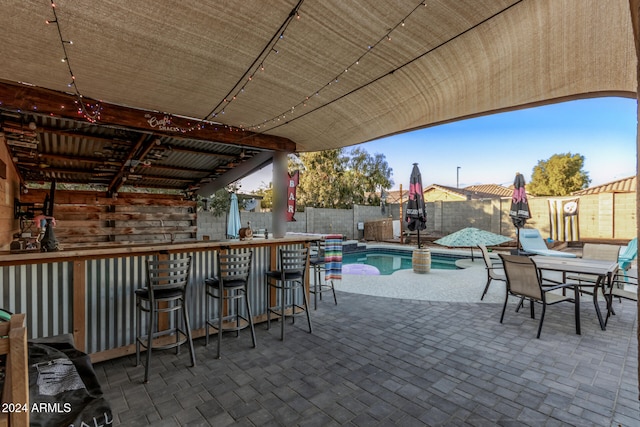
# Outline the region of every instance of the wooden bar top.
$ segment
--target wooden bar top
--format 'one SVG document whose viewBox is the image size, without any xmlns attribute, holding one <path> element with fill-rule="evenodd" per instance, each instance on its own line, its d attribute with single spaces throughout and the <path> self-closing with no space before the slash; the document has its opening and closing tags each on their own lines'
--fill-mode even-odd
<svg viewBox="0 0 640 427">
<path fill-rule="evenodd" d="M 207 240 L 188 242 L 130 245 L 123 245 L 91 248 L 87 247 L 50 252 L 30 252 L 16 253 L 4 252 L 0 253 L 0 266 L 6 266 L 26 264 L 36 264 L 84 259 L 92 259 L 109 258 L 133 255 L 142 255 L 161 252 L 176 253 L 224 248 L 266 247 L 311 242 L 323 237 L 318 234 L 294 234 L 279 238 L 256 238 L 249 240 L 232 239 L 228 240 Z"/>
</svg>

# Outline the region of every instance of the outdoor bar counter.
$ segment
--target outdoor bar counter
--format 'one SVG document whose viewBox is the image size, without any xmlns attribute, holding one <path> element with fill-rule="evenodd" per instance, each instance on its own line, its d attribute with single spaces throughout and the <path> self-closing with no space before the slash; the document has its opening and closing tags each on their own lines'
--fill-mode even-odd
<svg viewBox="0 0 640 427">
<path fill-rule="evenodd" d="M 26 313 L 29 338 L 50 337 L 71 332 L 77 348 L 90 354 L 93 362 L 114 358 L 135 352 L 135 303 L 134 290 L 144 285 L 146 277 L 146 260 L 155 257 L 176 257 L 187 255 L 192 256 L 192 266 L 188 297 L 189 314 L 194 337 L 204 335 L 204 280 L 214 274 L 216 251 L 249 248 L 254 252 L 249 286 L 251 309 L 257 323 L 265 319 L 266 297 L 264 287 L 264 271 L 276 266 L 278 247 L 300 247 L 320 238 L 316 235 L 295 235 L 270 239 L 205 241 L 65 250 L 57 252 L 0 253 L 0 307 L 15 313 Z"/>
</svg>

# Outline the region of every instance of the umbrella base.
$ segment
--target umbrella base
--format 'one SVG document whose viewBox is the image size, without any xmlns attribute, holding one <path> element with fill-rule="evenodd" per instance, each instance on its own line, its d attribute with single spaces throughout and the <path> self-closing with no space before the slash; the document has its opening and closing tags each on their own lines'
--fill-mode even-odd
<svg viewBox="0 0 640 427">
<path fill-rule="evenodd" d="M 412 264 L 414 273 L 422 274 L 429 273 L 431 268 L 431 257 L 430 250 L 426 248 L 421 248 L 419 249 L 414 249 L 412 256 Z"/>
</svg>

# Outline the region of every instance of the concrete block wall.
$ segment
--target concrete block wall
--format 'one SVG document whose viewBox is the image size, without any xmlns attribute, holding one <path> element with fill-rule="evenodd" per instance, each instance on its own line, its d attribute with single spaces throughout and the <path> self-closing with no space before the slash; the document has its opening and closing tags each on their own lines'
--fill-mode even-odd
<svg viewBox="0 0 640 427">
<path fill-rule="evenodd" d="M 516 230 L 509 216 L 511 198 L 486 200 L 431 202 L 426 203 L 427 217 L 426 235 L 443 236 L 467 227 L 473 227 L 516 238 Z M 579 227 L 581 239 L 606 239 L 629 240 L 636 236 L 636 193 L 604 193 L 596 195 L 581 196 L 579 204 Z M 378 220 L 386 218 L 400 219 L 400 208 L 398 204 L 386 206 L 384 215 L 379 206 L 355 206 L 351 209 L 332 209 L 308 208 L 303 212 L 296 212 L 296 222 L 287 223 L 285 228 L 287 232 L 323 233 L 337 233 L 345 235 L 347 239 L 359 239 L 363 237 L 363 233 L 357 229 L 358 223 Z M 548 198 L 530 198 L 529 203 L 532 216 L 525 227 L 539 229 L 544 236 L 548 236 L 550 232 Z M 223 239 L 226 233 L 226 216 L 216 217 L 207 212 L 198 212 L 198 239 L 207 234 L 210 239 Z M 241 212 L 241 219 L 243 226 L 249 220 L 253 229 L 272 228 L 272 213 Z"/>
<path fill-rule="evenodd" d="M 632 193 L 616 193 L 614 196 L 613 208 L 616 215 L 613 219 L 613 234 L 615 239 L 625 238 L 636 235 L 636 194 Z"/>
</svg>

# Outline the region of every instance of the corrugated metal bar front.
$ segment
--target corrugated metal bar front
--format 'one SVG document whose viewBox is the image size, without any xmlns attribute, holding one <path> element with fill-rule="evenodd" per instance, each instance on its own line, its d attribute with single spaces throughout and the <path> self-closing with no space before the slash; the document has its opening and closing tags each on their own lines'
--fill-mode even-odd
<svg viewBox="0 0 640 427">
<path fill-rule="evenodd" d="M 87 305 L 86 310 L 87 352 L 93 353 L 134 344 L 136 331 L 135 318 L 135 289 L 144 286 L 146 274 L 146 262 L 151 256 L 128 257 L 87 260 Z M 204 328 L 205 320 L 204 279 L 214 276 L 216 268 L 216 250 L 172 254 L 170 258 L 179 258 L 185 256 L 191 256 L 192 269 L 187 297 L 189 316 L 192 330 Z M 264 273 L 270 266 L 270 247 L 253 247 L 252 269 L 249 285 L 249 298 L 253 316 L 265 313 L 266 301 L 264 285 Z M 143 314 L 141 324 L 144 331 L 148 323 Z M 169 325 L 173 327 L 173 318 L 169 317 Z M 241 313 L 246 314 L 243 306 Z M 217 310 L 211 314 L 217 316 Z"/>
<path fill-rule="evenodd" d="M 131 256 L 95 259 L 86 259 L 85 264 L 86 303 L 85 307 L 86 353 L 96 353 L 134 344 L 136 331 L 135 318 L 135 289 L 144 286 L 146 275 L 146 262 L 152 255 Z M 74 332 L 73 305 L 74 261 L 31 264 L 0 267 L 0 307 L 12 312 L 26 313 L 29 338 L 47 337 Z M 215 275 L 216 249 L 201 249 L 190 252 L 171 254 L 172 258 L 188 255 L 192 257 L 192 269 L 187 302 L 192 329 L 204 329 L 205 321 L 204 279 Z M 252 270 L 249 282 L 249 299 L 253 316 L 264 315 L 268 295 L 265 285 L 264 274 L 271 266 L 271 246 L 258 246 L 250 248 L 253 252 Z M 280 247 L 300 247 L 299 243 Z M 146 328 L 146 321 L 143 315 L 142 328 Z"/>
<path fill-rule="evenodd" d="M 0 267 L 0 307 L 13 313 L 25 313 L 27 321 L 28 338 L 48 337 L 73 332 L 72 294 L 73 272 L 73 264 L 69 262 L 60 262 L 58 263 L 34 264 Z"/>
</svg>

